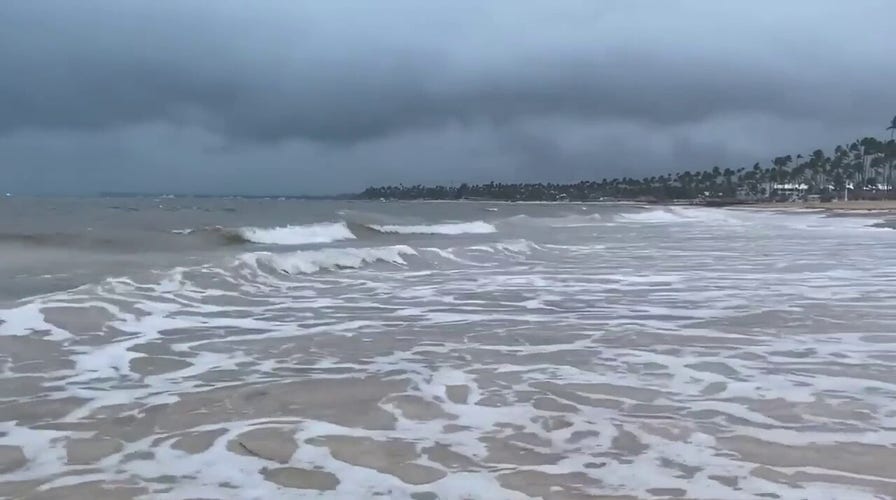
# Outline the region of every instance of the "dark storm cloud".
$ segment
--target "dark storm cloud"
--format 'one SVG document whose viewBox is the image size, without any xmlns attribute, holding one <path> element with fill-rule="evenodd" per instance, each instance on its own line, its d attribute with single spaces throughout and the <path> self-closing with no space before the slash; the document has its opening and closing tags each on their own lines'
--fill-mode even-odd
<svg viewBox="0 0 896 500">
<path fill-rule="evenodd" d="M 245 2 L 43 1 L 8 0 L 0 4 L 0 160 L 15 165 L 57 165 L 54 155 L 32 145 L 44 140 L 66 150 L 76 169 L 110 170 L 96 179 L 105 183 L 117 170 L 154 168 L 180 172 L 187 185 L 203 185 L 209 172 L 227 170 L 253 158 L 297 179 L 316 171 L 310 190 L 357 188 L 344 182 L 347 171 L 370 182 L 410 178 L 423 182 L 445 178 L 588 177 L 736 161 L 775 154 L 769 147 L 807 147 L 874 131 L 896 110 L 894 36 L 887 20 L 896 17 L 896 4 L 888 0 L 759 2 L 653 1 L 452 2 Z M 78 158 L 111 158 L 119 158 L 116 167 L 85 166 Z M 278 185 L 252 172 L 258 190 Z M 777 127 L 768 138 L 750 126 Z M 766 139 L 765 144 L 744 144 L 745 139 Z"/>
</svg>

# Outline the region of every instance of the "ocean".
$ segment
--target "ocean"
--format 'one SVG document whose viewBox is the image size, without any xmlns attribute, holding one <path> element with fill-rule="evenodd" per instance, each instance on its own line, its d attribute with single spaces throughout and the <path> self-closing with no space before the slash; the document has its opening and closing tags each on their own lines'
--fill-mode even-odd
<svg viewBox="0 0 896 500">
<path fill-rule="evenodd" d="M 0 498 L 202 498 L 257 499 L 285 498 L 506 499 L 529 498 L 871 499 L 896 496 L 896 232 L 867 217 L 831 217 L 816 211 L 772 211 L 616 204 L 418 203 L 164 197 L 88 199 L 0 198 Z"/>
</svg>

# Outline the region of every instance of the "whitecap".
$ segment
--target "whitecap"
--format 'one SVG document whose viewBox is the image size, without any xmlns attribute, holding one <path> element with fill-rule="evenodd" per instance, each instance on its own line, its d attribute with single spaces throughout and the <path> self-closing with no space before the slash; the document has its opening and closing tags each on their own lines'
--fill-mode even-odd
<svg viewBox="0 0 896 500">
<path fill-rule="evenodd" d="M 328 243 L 343 240 L 348 240 L 357 238 L 343 221 L 335 223 L 319 223 L 304 225 L 294 225 L 268 228 L 252 227 L 239 228 L 238 233 L 247 241 L 256 243 L 278 245 L 296 245 L 322 243 Z"/>
<path fill-rule="evenodd" d="M 442 234 L 447 235 L 470 234 L 484 234 L 497 232 L 497 230 L 494 225 L 481 221 L 476 221 L 472 222 L 448 223 L 425 225 L 371 225 L 369 227 L 377 231 L 385 233 L 406 234 Z"/>
<path fill-rule="evenodd" d="M 407 264 L 402 257 L 406 255 L 418 255 L 413 248 L 403 245 L 396 246 L 364 248 L 330 248 L 315 250 L 298 251 L 285 254 L 279 254 L 267 252 L 258 252 L 245 254 L 239 259 L 259 270 L 265 267 L 272 268 L 287 274 L 309 274 L 328 269 L 360 268 L 366 265 L 378 262 L 384 262 L 399 265 Z"/>
</svg>

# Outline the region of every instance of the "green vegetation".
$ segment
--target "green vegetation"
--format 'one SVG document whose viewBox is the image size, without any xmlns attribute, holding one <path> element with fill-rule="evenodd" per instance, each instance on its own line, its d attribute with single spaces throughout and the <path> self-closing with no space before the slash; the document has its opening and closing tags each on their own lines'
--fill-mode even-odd
<svg viewBox="0 0 896 500">
<path fill-rule="evenodd" d="M 818 195 L 824 198 L 879 199 L 889 197 L 896 163 L 896 141 L 892 136 L 896 129 L 896 116 L 888 128 L 892 138 L 885 142 L 872 137 L 866 137 L 846 145 L 837 145 L 829 156 L 820 148 L 806 155 L 798 154 L 775 157 L 767 167 L 757 163 L 750 168 L 721 168 L 717 166 L 705 171 L 687 171 L 638 179 L 625 177 L 595 181 L 583 181 L 573 184 L 539 183 L 498 183 L 452 186 L 393 186 L 369 187 L 358 196 L 363 199 L 438 200 L 469 199 L 515 201 L 591 201 L 611 199 L 642 200 L 766 200 L 770 199 L 783 200 Z"/>
</svg>

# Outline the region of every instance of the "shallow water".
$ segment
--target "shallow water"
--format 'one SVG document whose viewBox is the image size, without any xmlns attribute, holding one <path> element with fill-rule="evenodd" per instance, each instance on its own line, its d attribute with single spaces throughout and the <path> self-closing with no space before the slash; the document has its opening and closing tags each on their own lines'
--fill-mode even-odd
<svg viewBox="0 0 896 500">
<path fill-rule="evenodd" d="M 429 498 L 884 498 L 896 495 L 896 259 L 896 231 L 871 227 L 873 219 L 752 211 L 575 204 L 375 203 L 177 199 L 153 200 L 61 200 L 54 212 L 45 200 L 19 200 L 3 209 L 0 271 L 3 275 L 0 338 L 0 497 L 63 498 Z"/>
</svg>

